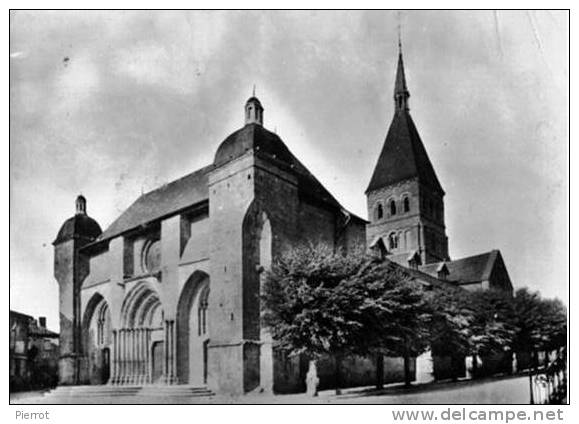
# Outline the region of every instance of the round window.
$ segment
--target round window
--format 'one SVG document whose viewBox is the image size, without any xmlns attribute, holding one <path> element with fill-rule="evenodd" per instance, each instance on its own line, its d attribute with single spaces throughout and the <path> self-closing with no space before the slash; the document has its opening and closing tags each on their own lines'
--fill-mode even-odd
<svg viewBox="0 0 579 424">
<path fill-rule="evenodd" d="M 150 273 L 155 273 L 160 271 L 161 265 L 161 256 L 160 241 L 156 240 L 148 243 L 144 250 L 143 264 L 146 271 Z"/>
</svg>

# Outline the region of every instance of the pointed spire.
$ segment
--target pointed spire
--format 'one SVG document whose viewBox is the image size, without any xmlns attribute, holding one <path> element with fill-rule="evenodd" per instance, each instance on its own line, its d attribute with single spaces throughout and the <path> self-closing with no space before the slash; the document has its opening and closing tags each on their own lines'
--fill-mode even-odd
<svg viewBox="0 0 579 424">
<path fill-rule="evenodd" d="M 398 25 L 398 44 L 399 50 L 398 61 L 395 84 L 394 92 L 395 108 L 397 110 L 408 110 L 408 98 L 411 96 L 407 88 L 404 67 L 402 49 L 401 37 L 401 33 L 400 22 Z"/>
<path fill-rule="evenodd" d="M 255 92 L 256 94 L 256 86 L 254 83 L 253 88 L 252 97 L 255 97 L 256 96 Z"/>
</svg>

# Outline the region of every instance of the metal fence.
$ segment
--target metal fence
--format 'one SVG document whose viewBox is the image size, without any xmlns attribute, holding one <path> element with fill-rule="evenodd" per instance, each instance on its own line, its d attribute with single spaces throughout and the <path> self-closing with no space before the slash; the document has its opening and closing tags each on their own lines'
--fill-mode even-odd
<svg viewBox="0 0 579 424">
<path fill-rule="evenodd" d="M 567 403 L 567 352 L 565 348 L 562 348 L 557 351 L 552 361 L 549 360 L 549 355 L 546 356 L 544 365 L 535 367 L 534 369 L 529 370 L 530 400 L 530 404 L 563 404 Z"/>
</svg>

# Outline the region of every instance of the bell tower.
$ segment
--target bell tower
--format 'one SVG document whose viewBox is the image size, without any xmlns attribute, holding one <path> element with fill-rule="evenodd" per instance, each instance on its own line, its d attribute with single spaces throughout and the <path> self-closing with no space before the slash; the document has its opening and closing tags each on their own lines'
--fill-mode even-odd
<svg viewBox="0 0 579 424">
<path fill-rule="evenodd" d="M 89 271 L 89 265 L 88 258 L 82 254 L 81 249 L 85 245 L 94 241 L 100 235 L 102 231 L 98 223 L 87 215 L 85 196 L 79 195 L 75 203 L 75 215 L 65 221 L 61 227 L 53 243 L 54 249 L 54 274 L 59 286 L 59 314 L 60 318 L 59 357 L 59 385 L 74 385 L 80 383 L 80 373 L 82 356 L 81 347 L 81 304 L 80 291 L 82 283 Z"/>
<path fill-rule="evenodd" d="M 448 242 L 445 230 L 444 215 L 444 193 L 409 111 L 409 92 L 406 81 L 401 43 L 399 42 L 398 60 L 394 90 L 394 115 L 371 179 L 366 191 L 369 222 L 367 229 L 367 245 L 373 249 L 378 249 L 390 259 L 405 266 L 415 267 L 432 262 L 448 260 Z"/>
</svg>

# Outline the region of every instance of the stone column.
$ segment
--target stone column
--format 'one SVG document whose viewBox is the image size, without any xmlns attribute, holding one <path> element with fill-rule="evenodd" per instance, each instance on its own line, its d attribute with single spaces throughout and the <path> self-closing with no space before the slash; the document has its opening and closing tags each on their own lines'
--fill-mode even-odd
<svg viewBox="0 0 579 424">
<path fill-rule="evenodd" d="M 175 320 L 171 320 L 171 339 L 172 343 L 171 352 L 171 372 L 172 384 L 177 384 L 178 382 L 176 367 L 176 362 L 177 358 L 176 351 L 176 325 Z"/>
<path fill-rule="evenodd" d="M 141 328 L 137 329 L 137 330 L 139 351 L 139 369 L 138 374 L 137 383 L 139 386 L 143 384 L 143 379 L 144 375 L 143 368 L 143 330 L 144 329 Z"/>
<path fill-rule="evenodd" d="M 130 380 L 129 380 L 131 385 L 135 383 L 136 359 L 135 338 L 135 329 L 131 328 L 133 329 L 130 329 L 130 344 L 131 348 L 130 352 L 131 356 L 130 376 Z"/>
<path fill-rule="evenodd" d="M 421 384 L 428 383 L 434 381 L 434 374 L 433 359 L 430 350 L 421 355 L 416 358 L 416 383 Z"/>
<path fill-rule="evenodd" d="M 164 352 L 163 365 L 163 380 L 166 382 L 167 377 L 168 373 L 168 357 L 169 353 L 168 344 L 168 322 L 164 320 L 164 327 L 163 325 L 164 335 L 164 341 L 163 348 Z"/>
<path fill-rule="evenodd" d="M 141 385 L 144 383 L 144 375 L 145 377 L 144 368 L 144 330 L 143 328 L 139 328 L 138 335 L 139 333 L 139 373 L 138 384 Z"/>
<path fill-rule="evenodd" d="M 146 331 L 146 343 L 145 341 L 146 349 L 146 383 L 151 383 L 152 381 L 152 371 L 151 348 L 151 329 L 147 328 Z"/>
<path fill-rule="evenodd" d="M 138 340 L 137 336 L 138 332 L 138 329 L 133 329 L 132 331 L 133 347 L 133 367 L 132 372 L 133 376 L 132 379 L 132 383 L 133 385 L 137 383 L 138 369 L 138 343 L 137 345 Z"/>
<path fill-rule="evenodd" d="M 133 372 L 132 366 L 133 368 L 133 348 L 132 329 L 127 329 L 127 366 L 126 375 L 127 377 L 126 382 L 129 386 L 132 382 L 132 378 Z"/>
<path fill-rule="evenodd" d="M 134 354 L 135 360 L 134 371 L 133 384 L 139 385 L 140 371 L 140 350 L 139 337 L 140 331 L 137 327 L 134 330 L 134 346 L 135 356 Z"/>
<path fill-rule="evenodd" d="M 112 369 L 111 376 L 109 380 L 109 384 L 116 384 L 117 368 L 117 332 L 116 330 L 112 330 L 112 364 Z"/>
<path fill-rule="evenodd" d="M 164 380 L 166 384 L 176 384 L 177 381 L 175 373 L 176 366 L 175 365 L 176 356 L 175 353 L 175 320 L 165 320 L 165 337 L 164 350 L 165 354 L 164 367 Z"/>
<path fill-rule="evenodd" d="M 123 329 L 122 346 L 122 375 L 121 380 L 122 384 L 126 384 L 127 382 L 128 360 L 128 336 L 127 329 Z"/>
<path fill-rule="evenodd" d="M 117 384 L 123 384 L 124 368 L 124 329 L 120 329 L 118 332 L 118 367 Z"/>
<path fill-rule="evenodd" d="M 147 345 L 146 341 L 147 329 L 143 327 L 142 332 L 142 359 L 143 357 L 142 364 L 142 384 L 146 384 L 147 370 Z"/>
</svg>

